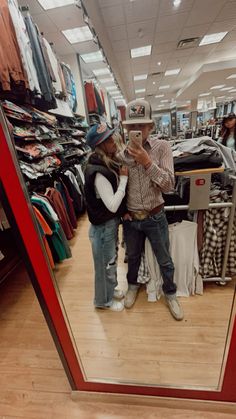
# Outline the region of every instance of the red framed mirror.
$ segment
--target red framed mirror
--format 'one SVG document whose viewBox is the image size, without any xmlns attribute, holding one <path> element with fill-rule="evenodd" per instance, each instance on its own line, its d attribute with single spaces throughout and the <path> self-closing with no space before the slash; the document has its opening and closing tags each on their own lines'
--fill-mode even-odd
<svg viewBox="0 0 236 419">
<path fill-rule="evenodd" d="M 104 380 L 96 381 L 89 381 L 86 377 L 79 358 L 63 304 L 41 240 L 39 236 L 36 223 L 23 178 L 20 171 L 5 118 L 1 112 L 0 143 L 0 174 L 1 198 L 4 208 L 14 227 L 16 238 L 22 250 L 32 283 L 57 349 L 71 385 L 72 390 L 142 395 L 194 399 L 236 402 L 236 336 L 235 303 L 233 299 L 230 321 L 227 332 L 227 339 L 221 371 L 221 377 L 217 390 L 207 390 L 201 389 L 165 387 L 156 385 L 122 384 L 120 382 L 110 383 Z"/>
</svg>

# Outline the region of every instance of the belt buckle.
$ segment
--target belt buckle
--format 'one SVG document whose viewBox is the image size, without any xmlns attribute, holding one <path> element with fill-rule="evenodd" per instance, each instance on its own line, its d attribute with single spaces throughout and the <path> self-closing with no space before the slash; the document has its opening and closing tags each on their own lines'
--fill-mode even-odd
<svg viewBox="0 0 236 419">
<path fill-rule="evenodd" d="M 141 221 L 148 217 L 149 213 L 146 211 L 140 211 L 138 212 L 134 212 L 133 214 L 133 218 L 136 220 Z"/>
</svg>

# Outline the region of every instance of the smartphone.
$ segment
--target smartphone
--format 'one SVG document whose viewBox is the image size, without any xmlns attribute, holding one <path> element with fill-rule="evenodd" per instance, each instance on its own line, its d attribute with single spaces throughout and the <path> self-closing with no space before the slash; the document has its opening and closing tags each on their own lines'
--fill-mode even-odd
<svg viewBox="0 0 236 419">
<path fill-rule="evenodd" d="M 142 131 L 130 131 L 129 134 L 129 144 L 133 147 L 137 146 L 135 144 L 136 141 L 137 142 L 141 145 L 142 145 Z M 135 142 L 134 141 L 135 139 Z"/>
</svg>

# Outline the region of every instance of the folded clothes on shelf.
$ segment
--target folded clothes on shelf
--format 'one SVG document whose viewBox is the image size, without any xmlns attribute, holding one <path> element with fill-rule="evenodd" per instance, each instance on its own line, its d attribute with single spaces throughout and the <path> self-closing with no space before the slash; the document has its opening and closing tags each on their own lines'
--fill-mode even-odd
<svg viewBox="0 0 236 419">
<path fill-rule="evenodd" d="M 32 117 L 29 112 L 26 111 L 22 108 L 9 101 L 6 100 L 2 102 L 2 104 L 3 108 L 7 117 L 17 119 L 22 121 L 31 122 L 32 122 Z"/>
<path fill-rule="evenodd" d="M 46 174 L 50 174 L 52 172 L 57 168 L 60 166 L 61 162 L 56 156 L 48 156 L 35 163 L 28 163 L 24 161 L 20 160 L 19 161 L 20 166 L 22 171 L 27 177 L 31 179 L 35 179 Z"/>
<path fill-rule="evenodd" d="M 16 145 L 15 149 L 25 154 L 27 157 L 32 159 L 36 158 L 40 158 L 51 155 L 59 153 L 61 153 L 65 150 L 63 148 L 58 142 L 52 141 L 44 145 L 40 143 L 32 143 L 20 146 Z"/>
</svg>

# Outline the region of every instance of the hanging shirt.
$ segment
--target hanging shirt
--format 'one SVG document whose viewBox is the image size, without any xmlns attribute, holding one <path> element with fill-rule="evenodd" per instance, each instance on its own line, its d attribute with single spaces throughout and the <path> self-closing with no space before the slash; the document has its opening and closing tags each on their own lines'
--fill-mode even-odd
<svg viewBox="0 0 236 419">
<path fill-rule="evenodd" d="M 62 87 L 61 80 L 59 74 L 59 64 L 57 58 L 54 53 L 50 45 L 46 39 L 44 37 L 43 40 L 45 47 L 47 51 L 48 57 L 50 61 L 53 72 L 54 73 L 55 81 L 53 81 L 53 86 L 55 90 L 56 93 L 61 93 L 62 91 Z"/>
</svg>

